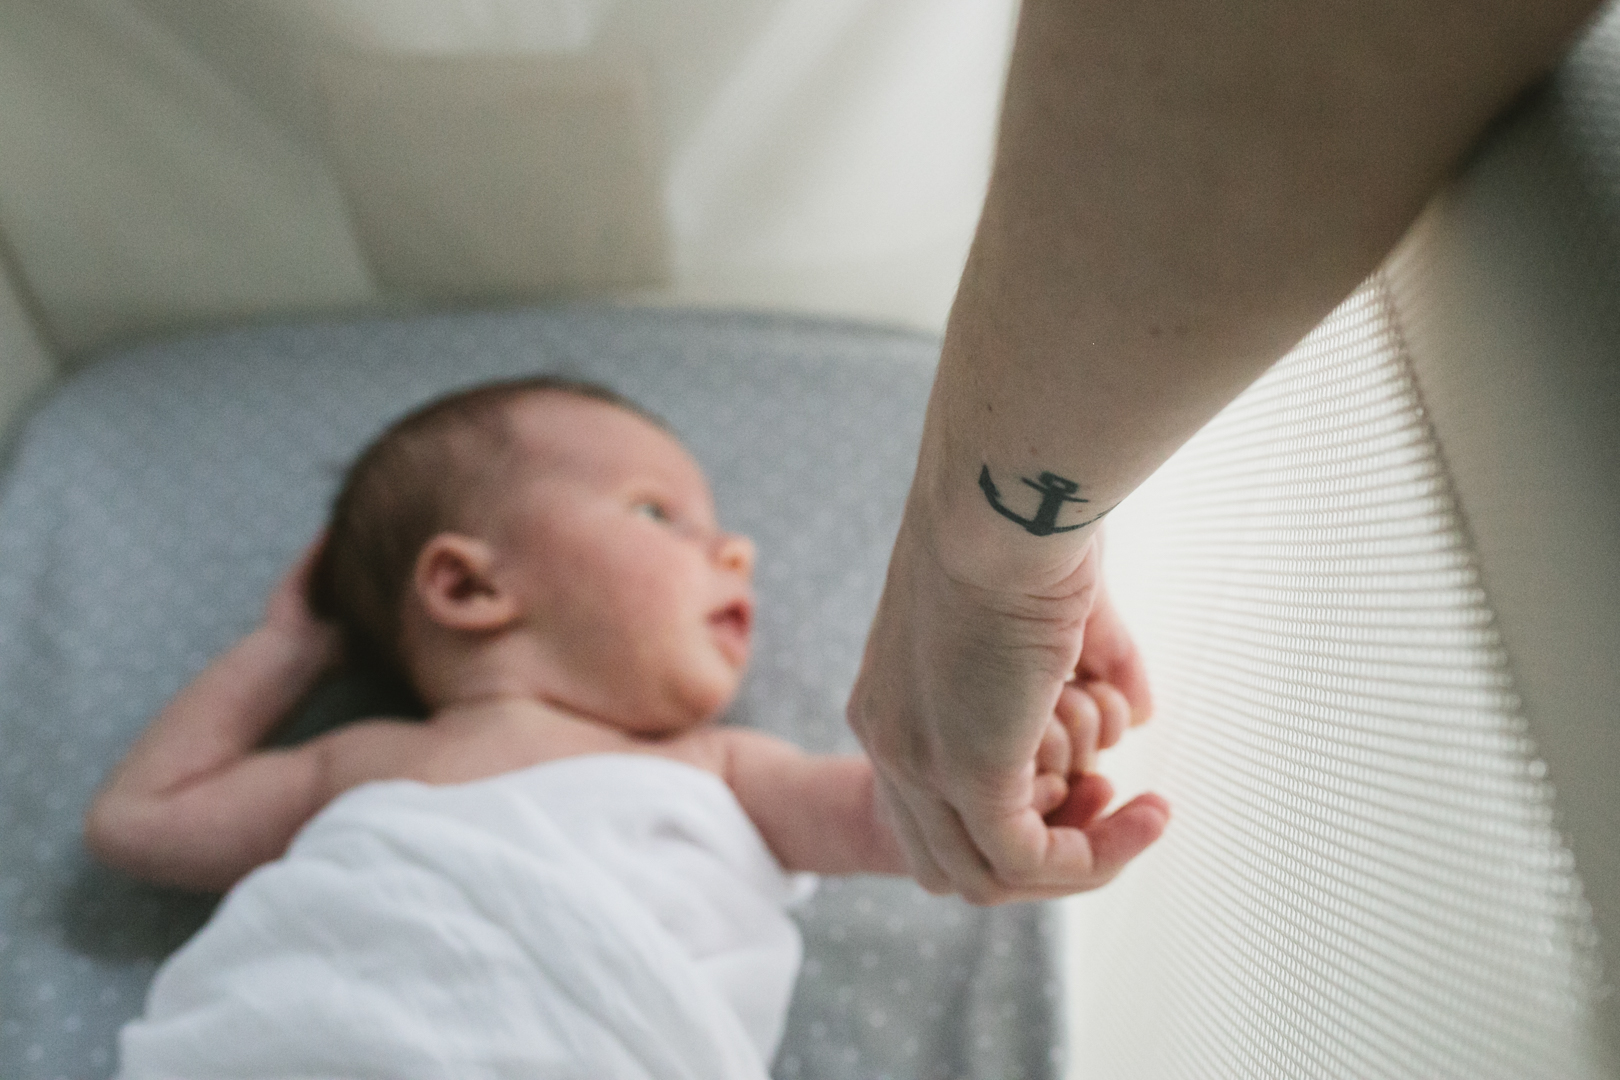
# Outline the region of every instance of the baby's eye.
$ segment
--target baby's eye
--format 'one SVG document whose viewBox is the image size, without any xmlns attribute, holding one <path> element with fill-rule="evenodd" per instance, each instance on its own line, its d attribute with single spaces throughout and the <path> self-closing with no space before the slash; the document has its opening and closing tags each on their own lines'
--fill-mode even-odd
<svg viewBox="0 0 1620 1080">
<path fill-rule="evenodd" d="M 671 516 L 667 510 L 662 504 L 655 502 L 642 502 L 635 507 L 636 512 L 655 521 L 666 523 L 671 520 Z"/>
</svg>

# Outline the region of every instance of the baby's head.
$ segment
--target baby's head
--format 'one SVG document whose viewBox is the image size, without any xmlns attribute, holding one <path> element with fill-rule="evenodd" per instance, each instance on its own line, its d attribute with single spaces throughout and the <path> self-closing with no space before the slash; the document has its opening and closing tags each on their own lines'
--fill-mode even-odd
<svg viewBox="0 0 1620 1080">
<path fill-rule="evenodd" d="M 628 730 L 650 734 L 678 731 L 716 715 L 736 693 L 747 656 L 752 619 L 752 543 L 718 528 L 709 486 L 695 461 L 660 424 L 613 393 L 597 386 L 548 377 L 476 387 L 432 402 L 390 426 L 352 465 L 333 507 L 326 545 L 312 577 L 311 602 L 317 613 L 341 625 L 353 656 L 403 676 L 431 709 L 478 698 L 531 696 Z"/>
</svg>

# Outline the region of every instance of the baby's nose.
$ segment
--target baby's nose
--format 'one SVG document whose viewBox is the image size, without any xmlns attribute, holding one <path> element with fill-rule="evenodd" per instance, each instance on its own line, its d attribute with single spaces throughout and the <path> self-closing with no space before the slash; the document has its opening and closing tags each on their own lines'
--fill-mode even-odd
<svg viewBox="0 0 1620 1080">
<path fill-rule="evenodd" d="M 721 567 L 747 576 L 751 575 L 754 566 L 756 551 L 753 541 L 745 535 L 730 533 L 721 533 L 717 539 L 716 560 Z"/>
</svg>

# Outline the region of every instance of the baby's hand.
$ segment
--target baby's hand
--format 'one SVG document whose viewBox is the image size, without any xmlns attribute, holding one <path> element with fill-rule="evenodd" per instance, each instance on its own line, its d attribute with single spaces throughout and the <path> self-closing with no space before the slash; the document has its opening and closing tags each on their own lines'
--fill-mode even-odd
<svg viewBox="0 0 1620 1080">
<path fill-rule="evenodd" d="M 264 628 L 289 639 L 308 655 L 319 658 L 323 666 L 335 664 L 341 657 L 341 634 L 335 626 L 317 617 L 310 609 L 308 599 L 309 580 L 325 540 L 324 532 L 310 544 L 277 584 L 267 601 L 263 622 Z"/>
</svg>

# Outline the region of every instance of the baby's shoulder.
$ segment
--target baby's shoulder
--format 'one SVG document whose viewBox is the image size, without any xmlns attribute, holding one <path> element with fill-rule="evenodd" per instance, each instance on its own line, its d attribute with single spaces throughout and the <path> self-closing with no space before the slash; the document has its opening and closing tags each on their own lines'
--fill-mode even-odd
<svg viewBox="0 0 1620 1080">
<path fill-rule="evenodd" d="M 780 767 L 783 762 L 804 759 L 806 755 L 795 745 L 777 737 L 747 728 L 711 724 L 665 741 L 661 748 L 654 751 L 710 771 L 732 786 L 752 775 Z"/>
<path fill-rule="evenodd" d="M 329 800 L 354 787 L 373 781 L 413 778 L 424 762 L 432 759 L 438 734 L 424 721 L 381 717 L 359 720 L 327 733 L 308 744 L 308 751 L 317 755 L 325 798 Z"/>
<path fill-rule="evenodd" d="M 678 761 L 728 780 L 734 764 L 757 740 L 769 738 L 758 733 L 711 723 L 659 739 L 634 735 L 608 725 L 536 711 L 492 709 L 439 714 L 424 722 L 381 718 L 360 721 L 321 738 L 326 792 L 328 799 L 362 783 L 404 778 L 434 785 L 470 782 L 556 760 L 595 754 L 644 754 Z"/>
<path fill-rule="evenodd" d="M 727 774 L 728 763 L 734 743 L 730 733 L 735 730 L 710 723 L 695 729 L 656 739 L 649 738 L 633 739 L 630 751 L 664 757 L 710 772 L 724 779 Z"/>
</svg>

